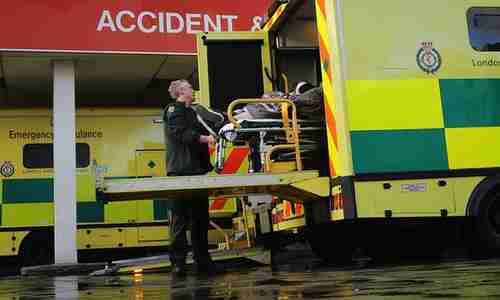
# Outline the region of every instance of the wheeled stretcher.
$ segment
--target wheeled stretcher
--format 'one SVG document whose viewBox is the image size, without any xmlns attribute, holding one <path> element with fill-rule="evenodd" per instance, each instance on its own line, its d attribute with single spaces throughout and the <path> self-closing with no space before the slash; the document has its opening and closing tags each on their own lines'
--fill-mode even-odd
<svg viewBox="0 0 500 300">
<path fill-rule="evenodd" d="M 220 172 L 224 168 L 225 152 L 226 146 L 230 143 L 237 144 L 246 143 L 250 148 L 250 165 L 249 172 L 268 172 L 291 171 L 300 171 L 304 169 L 303 159 L 311 159 L 315 157 L 308 157 L 320 149 L 321 139 L 325 126 L 323 120 L 313 120 L 299 119 L 296 106 L 291 100 L 284 98 L 282 99 L 239 99 L 232 102 L 228 108 L 227 113 L 228 123 L 220 128 L 217 135 L 218 139 L 216 154 L 216 172 Z M 254 105 L 257 104 L 272 105 L 273 107 L 280 106 L 280 110 L 270 114 L 273 118 L 258 119 L 242 117 L 237 117 L 236 108 L 245 105 Z"/>
</svg>

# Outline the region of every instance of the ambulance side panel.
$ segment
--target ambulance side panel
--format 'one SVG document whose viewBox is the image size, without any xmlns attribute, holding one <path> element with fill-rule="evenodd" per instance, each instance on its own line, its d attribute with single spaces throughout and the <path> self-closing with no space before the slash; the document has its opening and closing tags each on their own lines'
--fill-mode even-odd
<svg viewBox="0 0 500 300">
<path fill-rule="evenodd" d="M 498 15 L 500 11 L 498 1 L 489 0 L 409 1 L 390 0 L 382 2 L 351 0 L 337 2 L 343 25 L 340 32 L 345 55 L 342 61 L 346 108 L 355 182 L 357 217 L 384 217 L 388 212 L 394 216 L 462 216 L 466 214 L 466 206 L 472 190 L 485 176 L 496 174 L 500 165 L 498 150 L 500 146 L 500 47 L 500 20 L 486 17 Z"/>
</svg>

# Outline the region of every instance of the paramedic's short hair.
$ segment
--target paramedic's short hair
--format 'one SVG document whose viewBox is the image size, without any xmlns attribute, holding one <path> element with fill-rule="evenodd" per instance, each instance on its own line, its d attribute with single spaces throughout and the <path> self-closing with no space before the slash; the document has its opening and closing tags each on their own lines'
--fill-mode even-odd
<svg viewBox="0 0 500 300">
<path fill-rule="evenodd" d="M 180 87 L 186 84 L 190 85 L 190 84 L 187 80 L 183 79 L 179 79 L 181 80 L 178 80 L 171 82 L 168 90 L 170 95 L 173 99 L 177 99 L 179 95 L 179 91 Z"/>
</svg>

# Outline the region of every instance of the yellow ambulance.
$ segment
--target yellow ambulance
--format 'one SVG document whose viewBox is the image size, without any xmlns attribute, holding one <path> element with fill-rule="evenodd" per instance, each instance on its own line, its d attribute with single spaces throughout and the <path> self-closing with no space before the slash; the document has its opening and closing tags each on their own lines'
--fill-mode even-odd
<svg viewBox="0 0 500 300">
<path fill-rule="evenodd" d="M 80 261 L 122 258 L 164 251 L 168 243 L 168 202 L 157 199 L 112 203 L 96 196 L 96 180 L 115 178 L 145 178 L 165 175 L 165 156 L 161 118 L 161 109 L 137 108 L 82 108 L 77 111 L 76 147 L 77 155 L 77 245 Z M 24 265 L 46 264 L 53 259 L 53 144 L 51 111 L 47 109 L 10 109 L 0 111 L 0 136 L 2 143 L 0 162 L 0 256 L 9 257 L 18 256 Z M 225 230 L 232 228 L 232 217 L 237 210 L 235 201 L 222 198 L 210 200 L 210 211 L 213 222 Z M 240 153 L 245 153 L 245 149 L 236 149 L 232 161 L 226 168 L 226 172 L 237 172 L 245 167 L 246 161 Z M 217 247 L 217 243 L 224 240 L 224 234 L 213 227 L 209 235 L 212 246 Z"/>
<path fill-rule="evenodd" d="M 330 196 L 321 201 L 304 202 L 305 215 L 289 215 L 298 222 L 292 223 L 283 215 L 290 205 L 284 202 L 274 207 L 274 230 L 300 228 L 307 230 L 312 247 L 323 257 L 351 255 L 354 247 L 377 244 L 388 250 L 392 244 L 406 244 L 406 249 L 419 251 L 426 245 L 457 238 L 466 238 L 473 247 L 482 250 L 500 250 L 500 4 L 493 0 L 450 0 L 440 1 L 291 0 L 274 2 L 263 29 L 255 32 L 205 33 L 198 35 L 198 58 L 201 98 L 212 107 L 225 110 L 237 98 L 260 98 L 264 92 L 279 90 L 287 92 L 301 80 L 323 88 L 328 145 L 327 174 L 321 174 L 330 178 Z M 395 231 L 403 232 L 403 240 L 393 239 Z M 418 235 L 425 241 L 404 237 Z"/>
</svg>

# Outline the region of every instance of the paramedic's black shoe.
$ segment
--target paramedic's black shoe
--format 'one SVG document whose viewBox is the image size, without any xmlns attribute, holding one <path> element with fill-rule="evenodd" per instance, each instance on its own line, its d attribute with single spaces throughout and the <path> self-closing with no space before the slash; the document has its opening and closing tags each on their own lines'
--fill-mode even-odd
<svg viewBox="0 0 500 300">
<path fill-rule="evenodd" d="M 213 262 L 209 262 L 209 263 L 200 264 L 194 263 L 193 265 L 193 269 L 194 273 L 198 276 L 212 276 L 224 273 L 225 269 L 221 266 L 217 265 Z"/>
<path fill-rule="evenodd" d="M 187 273 L 186 272 L 185 265 L 181 264 L 172 264 L 172 274 L 173 278 L 177 279 L 186 277 Z"/>
<path fill-rule="evenodd" d="M 185 269 L 184 268 L 174 267 L 172 271 L 172 275 L 174 279 L 176 279 L 185 278 L 187 274 Z"/>
</svg>

